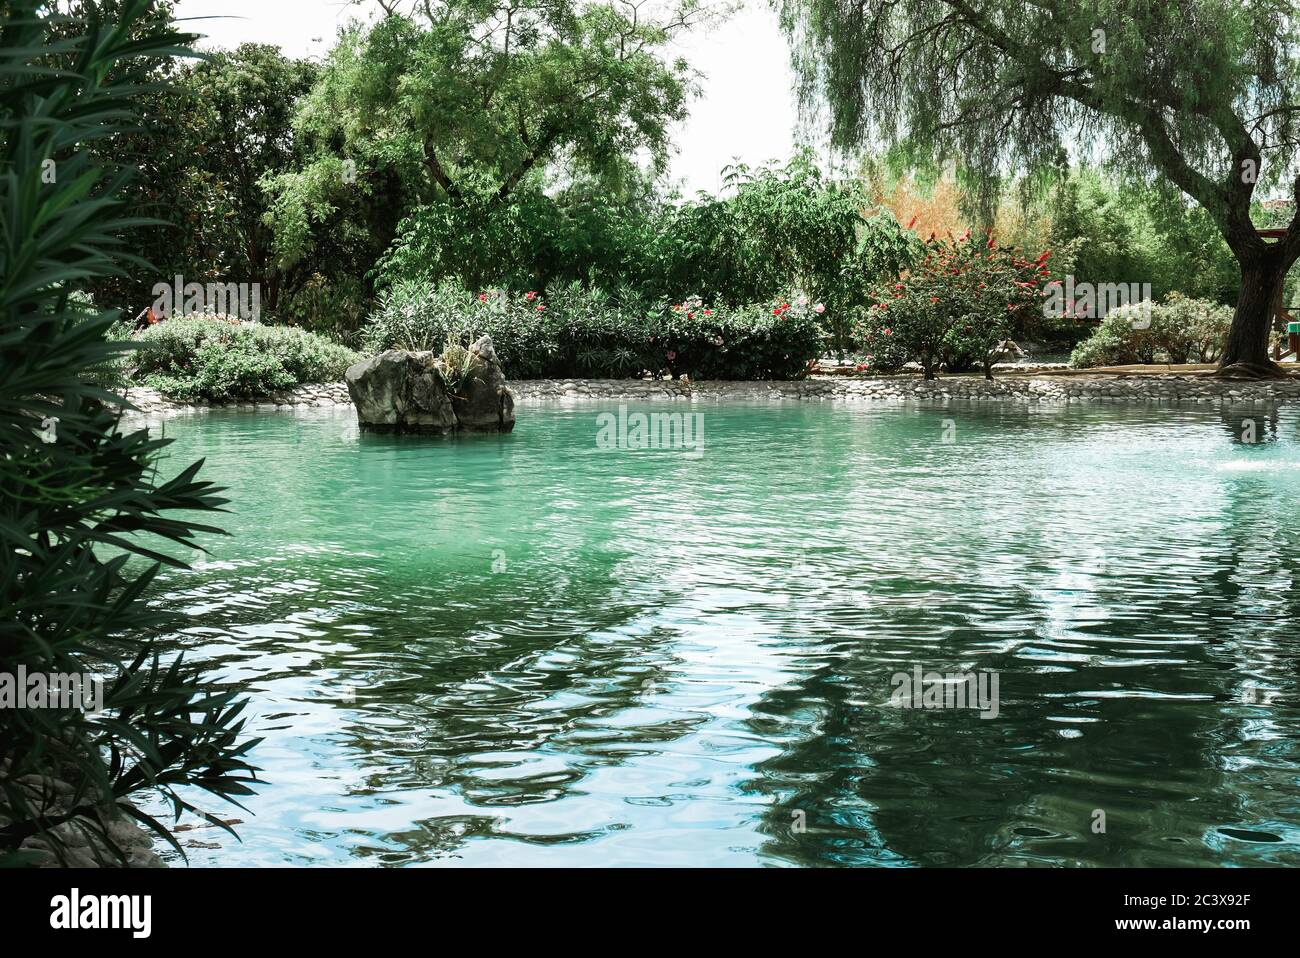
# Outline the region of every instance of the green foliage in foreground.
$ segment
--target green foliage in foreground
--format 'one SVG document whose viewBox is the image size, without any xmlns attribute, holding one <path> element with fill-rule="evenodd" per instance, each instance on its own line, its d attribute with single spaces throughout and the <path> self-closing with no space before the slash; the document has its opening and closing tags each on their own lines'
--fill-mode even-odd
<svg viewBox="0 0 1300 958">
<path fill-rule="evenodd" d="M 106 336 L 113 317 L 83 313 L 67 296 L 68 285 L 104 276 L 113 269 L 121 231 L 131 226 L 117 197 L 127 174 L 97 164 L 89 144 L 133 123 L 144 66 L 171 53 L 183 38 L 163 29 L 131 34 L 151 10 L 147 0 L 121 0 L 119 15 L 111 22 L 58 23 L 37 0 L 9 0 L 0 36 L 0 209 L 6 232 L 0 248 L 0 675 L 97 672 L 107 676 L 102 711 L 90 714 L 74 707 L 0 709 L 0 864 L 21 864 L 30 858 L 18 848 L 28 837 L 40 837 L 60 860 L 66 859 L 70 831 L 96 840 L 110 861 L 124 856 L 107 834 L 106 808 L 136 817 L 181 851 L 166 825 L 136 809 L 128 798 L 150 792 L 166 801 L 176 816 L 195 809 L 185 797 L 191 787 L 231 800 L 249 793 L 254 770 L 244 758 L 254 742 L 243 737 L 242 703 L 228 687 L 213 684 L 175 658 L 166 666 L 157 636 L 174 623 L 164 611 L 147 603 L 146 593 L 161 564 L 184 565 L 163 551 L 169 545 L 193 552 L 197 533 L 220 531 L 198 521 L 221 506 L 218 490 L 197 478 L 198 462 L 168 480 L 158 474 L 158 458 L 166 443 L 141 430 L 123 433 L 112 397 L 85 374 L 121 352 Z M 56 809 L 20 783 L 29 776 L 54 776 L 73 787 Z M 56 181 L 42 176 L 56 160 Z"/>
<path fill-rule="evenodd" d="M 599 290 L 586 290 L 579 286 L 553 287 L 546 295 L 536 292 L 517 294 L 494 290 L 473 295 L 451 281 L 434 286 L 416 283 L 401 284 L 384 295 L 362 346 L 369 354 L 392 348 L 440 350 L 449 336 L 490 334 L 508 378 L 620 378 L 648 372 L 701 379 L 787 379 L 799 376 L 824 347 L 816 304 L 780 301 L 737 308 L 708 305 L 695 298 L 676 304 L 651 305 L 630 296 L 617 299 Z"/>
<path fill-rule="evenodd" d="M 1069 361 L 1074 367 L 1089 367 L 1143 363 L 1213 363 L 1219 359 L 1232 322 L 1233 309 L 1216 303 L 1188 298 L 1174 292 L 1164 303 L 1132 304 L 1114 310 L 1107 314 L 1090 338 L 1077 345 Z"/>
<path fill-rule="evenodd" d="M 174 398 L 189 401 L 223 402 L 239 398 L 255 398 L 305 383 L 338 382 L 349 365 L 360 359 L 359 354 L 318 335 L 296 328 L 236 322 L 221 317 L 177 316 L 146 329 L 134 338 L 136 349 L 131 358 L 136 367 L 131 377 Z"/>
</svg>

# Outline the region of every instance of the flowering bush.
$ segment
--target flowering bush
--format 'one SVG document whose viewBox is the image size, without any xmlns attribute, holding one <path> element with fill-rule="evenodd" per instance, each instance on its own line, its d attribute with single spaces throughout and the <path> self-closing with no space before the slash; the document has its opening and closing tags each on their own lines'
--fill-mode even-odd
<svg viewBox="0 0 1300 958">
<path fill-rule="evenodd" d="M 695 379 L 792 379 L 803 374 L 822 349 L 822 319 L 826 314 L 825 305 L 809 303 L 806 297 L 796 296 L 762 304 L 733 307 L 708 308 L 696 297 L 670 307 L 660 332 L 667 369 L 672 375 L 686 374 Z"/>
<path fill-rule="evenodd" d="M 992 236 L 973 238 L 969 230 L 957 240 L 929 240 L 918 263 L 897 281 L 873 291 L 874 304 L 858 328 L 858 343 L 872 359 L 871 366 L 877 369 L 897 368 L 911 358 L 920 363 L 927 379 L 933 379 L 941 363 L 954 372 L 979 364 L 989 379 L 998 343 L 1034 324 L 1041 315 L 1040 285 L 1050 272 L 1046 266 L 1050 251 L 1030 261 L 1017 249 L 998 246 Z"/>
<path fill-rule="evenodd" d="M 386 294 L 362 344 L 370 354 L 391 348 L 437 349 L 450 333 L 490 334 L 507 375 L 518 378 L 621 378 L 649 373 L 702 379 L 765 379 L 798 377 L 822 349 L 821 323 L 826 307 L 797 297 L 735 308 L 710 306 L 695 296 L 674 304 L 650 305 L 627 293 L 618 299 L 600 290 L 573 285 L 520 293 L 492 290 L 470 293 L 452 281 L 433 286 L 418 283 L 400 284 Z"/>
</svg>

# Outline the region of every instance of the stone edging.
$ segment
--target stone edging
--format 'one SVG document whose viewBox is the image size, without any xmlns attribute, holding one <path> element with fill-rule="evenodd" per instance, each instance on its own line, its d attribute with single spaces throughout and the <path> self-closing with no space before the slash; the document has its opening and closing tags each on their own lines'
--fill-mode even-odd
<svg viewBox="0 0 1300 958">
<path fill-rule="evenodd" d="M 931 382 L 905 376 L 870 379 L 821 378 L 793 381 L 712 381 L 687 384 L 669 381 L 619 380 L 514 380 L 509 385 L 517 403 L 535 403 L 559 400 L 704 401 L 894 401 L 1005 400 L 1034 403 L 1132 402 L 1245 404 L 1281 402 L 1300 398 L 1300 381 L 1226 381 L 1194 376 L 1157 376 L 1006 376 L 990 382 L 974 377 L 941 378 Z M 216 407 L 175 402 L 146 387 L 132 386 L 126 394 L 144 415 L 202 411 L 209 408 L 268 411 L 323 407 L 352 407 L 345 383 L 303 385 L 259 400 L 240 401 Z"/>
<path fill-rule="evenodd" d="M 324 384 L 306 384 L 258 399 L 242 400 L 225 404 L 187 403 L 169 399 L 150 387 L 132 385 L 125 390 L 126 397 L 137 409 L 139 414 L 155 414 L 175 412 L 194 412 L 214 408 L 236 409 L 247 411 L 269 411 L 308 407 L 352 406 L 345 382 Z"/>
<path fill-rule="evenodd" d="M 632 380 L 539 380 L 511 382 L 517 402 L 599 399 L 643 400 L 688 399 L 693 402 L 731 400 L 903 401 L 992 400 L 1071 403 L 1104 402 L 1273 403 L 1300 398 L 1300 380 L 1247 382 L 1218 380 L 1202 377 L 1169 375 L 1130 377 L 1020 376 L 999 378 L 990 382 L 980 378 L 943 378 L 929 382 L 916 377 L 895 377 L 872 379 L 815 379 L 775 382 L 703 382 L 691 384 Z"/>
</svg>

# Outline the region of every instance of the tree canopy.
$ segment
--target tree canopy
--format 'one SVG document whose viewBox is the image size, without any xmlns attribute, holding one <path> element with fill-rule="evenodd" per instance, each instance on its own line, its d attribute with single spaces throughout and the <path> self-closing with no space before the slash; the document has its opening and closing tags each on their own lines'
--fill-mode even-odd
<svg viewBox="0 0 1300 958">
<path fill-rule="evenodd" d="M 1289 237 L 1273 244 L 1258 235 L 1250 215 L 1257 186 L 1300 195 L 1296 148 L 1300 145 L 1300 37 L 1291 0 L 868 0 L 849 5 L 832 0 L 781 0 L 782 23 L 795 42 L 804 103 L 828 102 L 833 140 L 844 148 L 883 142 L 913 162 L 957 161 L 986 191 L 1015 169 L 1065 165 L 1068 155 L 1102 157 L 1137 181 L 1169 180 L 1209 212 L 1242 266 L 1242 292 L 1223 364 L 1225 372 L 1274 373 L 1267 357 L 1269 320 L 1287 270 L 1300 254 L 1300 215 L 1291 220 Z"/>
<path fill-rule="evenodd" d="M 309 166 L 279 178 L 272 186 L 281 195 L 276 212 L 280 253 L 288 257 L 309 240 L 310 223 L 327 214 L 348 182 L 334 172 L 344 163 L 364 190 L 378 176 L 395 176 L 407 206 L 439 205 L 486 216 L 528 182 L 545 175 L 592 178 L 617 190 L 637 175 L 635 157 L 645 154 L 655 170 L 663 170 L 671 149 L 670 125 L 683 119 L 694 89 L 694 73 L 684 60 L 667 56 L 668 39 L 704 16 L 694 0 L 685 0 L 664 18 L 651 18 L 640 0 L 590 4 L 562 0 L 443 0 L 412 5 L 409 13 L 385 4 L 390 13 L 374 25 L 351 24 L 327 59 L 321 79 L 303 105 L 296 125 L 315 150 Z"/>
</svg>

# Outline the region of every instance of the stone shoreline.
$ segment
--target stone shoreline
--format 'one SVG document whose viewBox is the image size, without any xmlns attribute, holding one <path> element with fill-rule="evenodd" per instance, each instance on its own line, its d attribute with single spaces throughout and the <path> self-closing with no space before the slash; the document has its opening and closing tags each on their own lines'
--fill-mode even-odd
<svg viewBox="0 0 1300 958">
<path fill-rule="evenodd" d="M 517 403 L 599 400 L 646 401 L 683 400 L 693 402 L 746 401 L 941 402 L 958 401 L 1005 401 L 1066 404 L 1100 402 L 1247 404 L 1274 404 L 1300 398 L 1300 381 L 1227 381 L 1198 376 L 1171 375 L 1045 376 L 1006 375 L 989 382 L 977 377 L 950 377 L 928 382 L 918 377 L 900 376 L 868 379 L 820 378 L 792 381 L 709 381 L 694 383 L 635 380 L 514 380 L 509 385 Z M 172 401 L 148 387 L 130 387 L 126 397 L 145 415 L 201 412 L 211 408 L 261 412 L 327 407 L 352 407 L 345 383 L 304 385 L 262 398 L 213 406 Z"/>
<path fill-rule="evenodd" d="M 518 402 L 581 399 L 727 401 L 796 401 L 893 402 L 1004 401 L 1039 403 L 1126 402 L 1176 402 L 1234 404 L 1256 402 L 1270 404 L 1300 398 L 1300 380 L 1251 382 L 1215 380 L 1203 376 L 1166 376 L 1088 377 L 1066 376 L 1006 376 L 989 382 L 981 378 L 951 377 L 928 382 L 918 377 L 885 377 L 873 379 L 827 378 L 777 382 L 704 382 L 689 384 L 662 382 L 603 380 L 541 380 L 510 383 Z"/>
</svg>

